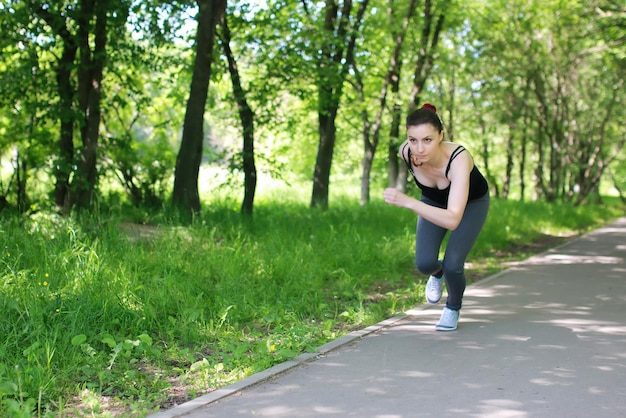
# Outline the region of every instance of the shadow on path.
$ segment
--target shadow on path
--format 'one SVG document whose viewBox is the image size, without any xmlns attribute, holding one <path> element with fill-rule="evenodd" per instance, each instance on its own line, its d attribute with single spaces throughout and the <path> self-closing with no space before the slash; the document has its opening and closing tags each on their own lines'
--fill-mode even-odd
<svg viewBox="0 0 626 418">
<path fill-rule="evenodd" d="M 435 332 L 434 327 L 443 305 L 418 307 L 389 325 L 276 376 L 217 401 L 165 411 L 154 417 L 377 417 L 384 418 L 464 416 L 473 417 L 626 417 L 626 218 L 557 248 L 529 259 L 517 266 L 468 287 L 457 332 Z"/>
</svg>

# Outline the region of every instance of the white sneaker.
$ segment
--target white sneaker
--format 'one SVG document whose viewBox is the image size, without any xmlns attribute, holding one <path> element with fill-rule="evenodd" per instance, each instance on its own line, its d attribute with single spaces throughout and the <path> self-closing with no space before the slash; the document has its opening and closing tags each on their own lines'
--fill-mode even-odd
<svg viewBox="0 0 626 418">
<path fill-rule="evenodd" d="M 446 307 L 443 311 L 439 321 L 436 325 L 436 331 L 452 331 L 457 329 L 457 325 L 460 314 L 459 310 L 453 310 Z"/>
<path fill-rule="evenodd" d="M 426 285 L 426 298 L 429 304 L 435 304 L 439 302 L 442 296 L 443 287 L 444 281 L 444 277 L 438 278 L 434 276 L 430 276 L 428 281 Z"/>
</svg>

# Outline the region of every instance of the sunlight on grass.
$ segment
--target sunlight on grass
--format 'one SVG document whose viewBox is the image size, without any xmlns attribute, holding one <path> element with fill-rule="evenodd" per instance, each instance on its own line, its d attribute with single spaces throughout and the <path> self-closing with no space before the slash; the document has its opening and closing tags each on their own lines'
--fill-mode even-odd
<svg viewBox="0 0 626 418">
<path fill-rule="evenodd" d="M 109 416 L 111 409 L 124 411 L 125 416 L 144 416 L 160 405 L 166 406 L 210 391 L 308 351 L 353 329 L 360 329 L 423 303 L 423 278 L 413 268 L 415 214 L 385 205 L 375 192 L 370 206 L 358 206 L 358 185 L 352 185 L 348 196 L 333 192 L 329 211 L 308 209 L 309 189 L 277 182 L 259 192 L 253 220 L 239 215 L 239 200 L 222 189 L 210 191 L 203 214 L 186 228 L 158 218 L 139 226 L 122 217 L 108 218 L 100 214 L 78 219 L 40 213 L 27 218 L 6 217 L 1 224 L 0 332 L 5 337 L 0 343 L 0 416 L 57 416 L 60 411 L 82 411 L 90 416 Z M 551 237 L 570 236 L 584 232 L 624 213 L 617 203 L 601 206 L 573 207 L 565 205 L 494 201 L 487 223 L 469 259 L 468 277 L 476 279 L 504 268 L 504 262 L 537 250 L 528 244 Z"/>
</svg>

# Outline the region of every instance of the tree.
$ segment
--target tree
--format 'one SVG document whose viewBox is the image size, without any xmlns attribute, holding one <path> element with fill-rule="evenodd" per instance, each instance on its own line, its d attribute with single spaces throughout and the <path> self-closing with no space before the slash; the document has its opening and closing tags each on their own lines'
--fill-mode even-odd
<svg viewBox="0 0 626 418">
<path fill-rule="evenodd" d="M 182 94 L 176 94 L 171 91 L 181 91 L 188 85 L 176 77 L 181 68 L 187 68 L 187 63 L 181 63 L 185 56 L 178 51 L 172 51 L 165 47 L 156 51 L 137 44 L 132 54 L 123 53 L 133 60 L 121 57 L 110 64 L 107 82 L 104 87 L 108 98 L 104 103 L 101 134 L 103 139 L 99 167 L 100 176 L 112 176 L 123 186 L 133 206 L 159 210 L 171 193 L 171 178 L 175 163 L 175 145 L 179 140 L 179 129 L 182 124 L 184 100 Z"/>
<path fill-rule="evenodd" d="M 246 98 L 246 93 L 242 87 L 241 78 L 235 57 L 230 46 L 231 38 L 231 34 L 228 23 L 228 19 L 225 15 L 221 23 L 221 40 L 222 48 L 227 59 L 228 67 L 232 83 L 234 96 L 237 103 L 240 118 L 242 126 L 243 136 L 242 166 L 244 173 L 244 196 L 241 208 L 242 213 L 248 215 L 252 215 L 257 181 L 257 176 L 254 151 L 254 114 Z"/>
<path fill-rule="evenodd" d="M 320 42 L 318 46 L 319 54 L 317 58 L 318 120 L 319 139 L 317 157 L 314 170 L 311 203 L 311 207 L 318 207 L 324 209 L 328 207 L 330 176 L 334 149 L 336 138 L 336 119 L 340 104 L 344 84 L 349 68 L 349 57 L 353 56 L 357 37 L 364 14 L 368 4 L 368 0 L 362 0 L 353 18 L 352 0 L 345 0 L 341 9 L 335 0 L 326 0 L 324 8 L 324 22 Z"/>
<path fill-rule="evenodd" d="M 199 210 L 198 177 L 207 127 L 225 126 L 220 144 L 233 158 L 235 170 L 244 169 L 242 213 L 252 213 L 258 168 L 286 179 L 314 174 L 310 206 L 327 208 L 333 161 L 346 152 L 339 169 L 361 176 L 361 204 L 368 202 L 371 181 L 380 177 L 388 160 L 389 185 L 406 186 L 405 168 L 397 158 L 404 114 L 430 98 L 442 109 L 448 138 L 475 146 L 477 160 L 497 195 L 541 198 L 579 203 L 596 196 L 601 180 L 613 178 L 622 190 L 624 147 L 622 121 L 626 29 L 623 6 L 613 1 L 507 2 L 475 2 L 461 12 L 450 0 L 352 0 L 323 2 L 271 0 L 262 3 L 243 0 L 230 5 L 229 16 L 221 27 L 223 67 L 214 49 L 216 30 L 226 10 L 225 0 L 132 1 L 70 0 L 55 2 L 7 0 L 0 9 L 1 22 L 0 147 L 5 156 L 14 147 L 18 162 L 3 194 L 14 193 L 22 209 L 30 206 L 29 191 L 34 173 L 45 170 L 51 179 L 49 192 L 59 207 L 88 207 L 98 196 L 100 178 L 114 173 L 136 204 L 159 204 L 165 184 L 174 173 L 172 202 L 189 214 Z M 192 48 L 171 41 L 181 24 L 180 13 L 199 5 L 193 72 L 185 62 Z M 163 54 L 167 43 L 178 60 L 170 71 L 147 62 L 173 62 Z M 173 127 L 177 123 L 184 128 L 175 162 Z M 386 141 L 388 158 L 375 159 L 381 140 Z M 161 89 L 156 79 L 168 73 L 173 84 Z M 242 126 L 243 151 L 235 133 L 232 126 Z M 209 82 L 219 87 L 208 92 Z"/>
<path fill-rule="evenodd" d="M 197 0 L 198 7 L 196 40 L 192 79 L 187 103 L 183 129 L 182 141 L 176 161 L 174 187 L 172 200 L 174 205 L 185 215 L 190 215 L 201 210 L 198 189 L 198 175 L 203 152 L 204 130 L 204 116 L 213 59 L 213 51 L 215 40 L 216 28 L 226 8 L 226 0 Z"/>
<path fill-rule="evenodd" d="M 86 207 L 92 204 L 97 180 L 97 153 L 100 133 L 102 85 L 107 53 L 107 42 L 109 37 L 124 26 L 128 12 L 128 5 L 122 1 L 116 2 L 106 2 L 95 0 L 82 0 L 70 5 L 61 4 L 51 5 L 34 1 L 28 2 L 33 14 L 47 23 L 53 37 L 60 39 L 62 46 L 55 68 L 59 105 L 60 132 L 59 137 L 59 152 L 56 164 L 55 202 L 67 212 L 73 207 Z M 78 122 L 81 144 L 78 158 L 74 159 L 74 126 Z"/>
<path fill-rule="evenodd" d="M 10 206 L 10 195 L 15 196 L 14 205 L 21 212 L 28 210 L 32 201 L 27 190 L 33 173 L 46 167 L 53 145 L 51 139 L 53 130 L 55 102 L 54 77 L 47 69 L 52 56 L 49 45 L 38 42 L 39 38 L 46 30 L 40 22 L 34 21 L 28 4 L 21 3 L 0 8 L 0 18 L 2 33 L 0 44 L 0 108 L 2 112 L 0 119 L 0 150 L 3 156 L 10 160 L 13 171 L 7 186 L 3 191 L 3 200 Z"/>
<path fill-rule="evenodd" d="M 61 39 L 62 47 L 62 52 L 58 60 L 55 71 L 59 101 L 59 110 L 60 128 L 58 145 L 59 153 L 55 166 L 55 172 L 56 182 L 54 196 L 57 207 L 66 207 L 70 204 L 67 200 L 69 195 L 70 177 L 74 156 L 74 126 L 76 119 L 74 107 L 75 93 L 73 86 L 72 74 L 78 49 L 78 44 L 75 36 L 68 30 L 66 19 L 62 15 L 53 13 L 45 5 L 35 5 L 35 13 L 43 19 Z"/>
<path fill-rule="evenodd" d="M 80 65 L 78 71 L 78 107 L 82 117 L 80 128 L 82 143 L 80 155 L 76 164 L 77 168 L 70 189 L 70 207 L 87 207 L 91 205 L 93 200 L 97 175 L 97 154 L 101 116 L 101 102 L 102 92 L 101 88 L 106 57 L 107 29 L 108 10 L 101 1 L 93 0 L 83 0 L 78 18 L 77 41 L 79 45 L 79 55 Z M 93 44 L 89 39 L 93 36 Z M 96 23 L 91 23 L 94 18 Z"/>
<path fill-rule="evenodd" d="M 600 6 L 571 1 L 566 4 L 550 2 L 530 5 L 524 2 L 513 5 L 509 2 L 493 2 L 473 23 L 474 42 L 480 46 L 475 52 L 479 69 L 473 82 L 481 87 L 475 92 L 481 99 L 476 105 L 481 111 L 481 118 L 487 109 L 491 109 L 492 120 L 508 129 L 508 133 L 497 133 L 498 137 L 505 136 L 501 173 L 508 194 L 513 167 L 519 167 L 521 198 L 525 193 L 524 175 L 531 172 L 534 176 L 534 191 L 538 197 L 551 201 L 563 200 L 580 203 L 597 190 L 602 174 L 620 153 L 625 141 L 610 138 L 619 138 L 617 120 L 623 119 L 623 106 L 618 105 L 622 99 L 614 92 L 624 83 L 619 68 L 624 65 L 616 48 L 624 42 L 623 34 L 605 21 L 614 22 L 614 15 Z"/>
<path fill-rule="evenodd" d="M 353 50 L 350 60 L 354 72 L 355 86 L 362 106 L 361 115 L 363 125 L 362 129 L 363 147 L 361 182 L 361 193 L 360 204 L 364 205 L 370 202 L 370 178 L 374 158 L 380 139 L 380 135 L 384 120 L 383 116 L 387 108 L 387 100 L 390 88 L 397 94 L 399 87 L 400 71 L 402 63 L 402 52 L 408 27 L 411 23 L 416 10 L 418 0 L 410 0 L 400 26 L 397 30 L 396 15 L 397 11 L 391 1 L 388 7 L 388 15 L 389 33 L 392 43 L 391 55 L 388 60 L 388 68 L 383 80 L 373 122 L 370 118 L 364 90 L 364 83 L 358 63 Z M 369 63 L 371 67 L 374 63 Z"/>
</svg>

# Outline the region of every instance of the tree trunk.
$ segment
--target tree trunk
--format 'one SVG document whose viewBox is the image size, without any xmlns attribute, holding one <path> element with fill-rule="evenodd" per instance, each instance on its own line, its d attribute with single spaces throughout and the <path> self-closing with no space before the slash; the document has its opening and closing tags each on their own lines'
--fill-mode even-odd
<svg viewBox="0 0 626 418">
<path fill-rule="evenodd" d="M 370 202 L 370 183 L 373 160 L 376 149 L 375 145 L 370 141 L 366 138 L 364 138 L 363 145 L 363 156 L 362 161 L 361 190 L 360 205 L 363 206 Z"/>
<path fill-rule="evenodd" d="M 371 124 L 369 118 L 369 113 L 365 104 L 365 98 L 364 85 L 359 68 L 355 61 L 355 57 L 351 56 L 351 64 L 355 79 L 355 87 L 359 100 L 362 105 L 361 118 L 363 126 L 362 131 L 363 154 L 361 166 L 362 167 L 361 184 L 361 194 L 360 203 L 362 206 L 366 204 L 370 201 L 370 179 L 372 164 L 375 148 L 376 141 L 370 139 L 371 133 Z"/>
<path fill-rule="evenodd" d="M 26 211 L 28 207 L 28 202 L 26 190 L 27 178 L 27 165 L 26 158 L 23 158 L 17 146 L 13 146 L 13 164 L 16 181 L 16 192 L 17 208 L 19 213 L 22 213 Z M 32 123 L 31 128 L 32 130 Z"/>
<path fill-rule="evenodd" d="M 456 85 L 456 71 L 453 67 L 450 72 L 450 78 L 448 90 L 448 97 L 449 102 L 447 110 L 448 115 L 447 119 L 446 128 L 447 134 L 446 136 L 448 141 L 455 142 L 455 132 L 456 132 L 454 116 L 455 114 L 455 99 L 457 90 Z"/>
<path fill-rule="evenodd" d="M 511 122 L 509 126 L 509 134 L 506 147 L 506 163 L 505 174 L 503 183 L 502 196 L 504 199 L 508 199 L 511 184 L 514 162 L 513 158 L 514 154 L 514 142 L 515 132 L 517 131 L 517 127 L 515 122 Z"/>
<path fill-rule="evenodd" d="M 368 112 L 364 109 L 362 113 L 363 123 L 363 151 L 361 185 L 361 197 L 360 204 L 364 205 L 370 202 L 370 179 L 374 156 L 379 145 L 380 133 L 382 127 L 383 115 L 386 109 L 387 99 L 390 86 L 397 89 L 401 65 L 401 54 L 407 30 L 416 8 L 417 0 L 412 0 L 408 7 L 402 26 L 399 31 L 391 30 L 392 41 L 394 41 L 394 48 L 389 61 L 389 67 L 382 86 L 380 95 L 378 109 L 372 125 L 369 120 Z M 359 90 L 359 94 L 362 102 L 366 101 L 363 95 L 363 84 L 357 67 L 355 64 L 353 70 L 355 73 Z M 393 14 L 393 7 L 389 7 L 389 23 L 392 28 L 396 26 L 395 22 L 396 20 Z M 352 57 L 352 62 L 354 65 L 354 57 Z"/>
<path fill-rule="evenodd" d="M 335 121 L 341 99 L 343 86 L 349 67 L 349 57 L 353 56 L 356 39 L 369 0 L 363 0 L 360 4 L 356 17 L 351 24 L 350 19 L 352 4 L 351 0 L 345 0 L 338 22 L 339 9 L 335 1 L 327 0 L 325 8 L 324 38 L 318 66 L 318 125 L 319 138 L 318 151 L 314 170 L 311 203 L 311 207 L 328 208 L 330 175 L 333 155 L 336 138 L 336 128 Z"/>
<path fill-rule="evenodd" d="M 180 210 L 182 214 L 189 216 L 200 211 L 200 201 L 198 189 L 198 177 L 203 151 L 204 129 L 204 114 L 208 93 L 216 27 L 224 12 L 226 5 L 226 0 L 196 0 L 199 8 L 197 19 L 198 23 L 196 38 L 196 53 L 190 90 L 184 121 L 181 145 L 177 156 L 173 194 L 173 205 Z"/>
<path fill-rule="evenodd" d="M 483 165 L 482 169 L 485 177 L 491 187 L 493 196 L 497 198 L 500 197 L 500 192 L 499 185 L 495 177 L 492 173 L 490 167 L 490 147 L 489 149 L 490 141 L 486 138 L 488 138 L 487 131 L 487 124 L 481 114 L 480 119 L 482 143 L 482 151 Z"/>
<path fill-rule="evenodd" d="M 615 174 L 611 171 L 609 171 L 609 175 L 611 179 L 613 186 L 618 193 L 618 195 L 623 205 L 626 205 L 626 194 L 624 190 L 622 190 L 621 186 L 620 186 Z"/>
<path fill-rule="evenodd" d="M 524 128 L 522 129 L 521 140 L 521 148 L 519 166 L 519 176 L 520 196 L 520 200 L 523 201 L 525 200 L 525 192 L 526 188 L 525 175 L 527 152 L 527 128 L 528 118 L 526 113 L 524 119 Z"/>
<path fill-rule="evenodd" d="M 333 108 L 327 108 L 329 115 L 319 112 L 319 144 L 314 173 L 311 207 L 318 207 L 324 209 L 328 208 L 330 174 L 333 154 L 336 137 L 335 118 L 338 106 L 338 104 Z M 320 94 L 320 96 L 325 96 L 325 94 Z"/>
<path fill-rule="evenodd" d="M 531 115 L 527 106 L 522 105 L 521 109 L 522 115 L 521 144 L 521 148 L 519 166 L 519 175 L 520 197 L 521 202 L 525 200 L 525 195 L 526 185 L 525 176 L 528 141 L 528 134 Z M 526 82 L 522 102 L 523 104 L 527 103 L 530 90 L 530 80 L 526 78 Z"/>
<path fill-rule="evenodd" d="M 402 116 L 402 106 L 396 101 L 392 109 L 392 118 L 389 135 L 389 140 L 387 148 L 388 160 L 389 164 L 388 171 L 389 174 L 388 187 L 394 187 L 403 192 L 406 191 L 406 171 L 402 177 L 400 173 L 403 166 L 399 164 L 398 151 L 401 142 L 399 133 Z M 397 89 L 399 84 L 396 80 L 393 88 Z M 393 95 L 397 97 L 398 90 L 395 90 Z M 405 180 L 401 182 L 397 182 L 401 177 Z"/>
<path fill-rule="evenodd" d="M 550 112 L 545 95 L 545 86 L 539 70 L 535 69 L 529 76 L 534 86 L 534 92 L 539 105 L 536 111 L 536 117 L 538 124 L 538 128 L 536 132 L 537 160 L 535 171 L 535 189 L 536 193 L 540 193 L 540 196 L 545 198 L 550 202 L 550 192 L 544 180 L 545 150 L 545 146 L 546 138 L 550 138 L 549 126 L 548 122 L 550 118 Z"/>
<path fill-rule="evenodd" d="M 85 208 L 91 205 L 93 201 L 97 179 L 97 153 L 101 112 L 101 85 L 106 55 L 107 27 L 107 11 L 103 2 L 92 0 L 83 0 L 80 14 L 78 18 L 78 39 L 80 55 L 79 86 L 79 107 L 82 112 L 83 118 L 81 129 L 82 148 L 70 189 L 69 206 L 64 209 L 68 210 L 74 207 Z M 91 48 L 91 24 L 92 16 L 95 20 L 95 30 L 93 34 L 93 52 Z"/>
<path fill-rule="evenodd" d="M 56 207 L 66 207 L 69 203 L 67 199 L 69 195 L 70 176 L 74 162 L 74 126 L 73 105 L 74 91 L 71 85 L 71 70 L 76 54 L 76 48 L 73 48 L 73 52 L 65 49 L 57 68 L 57 82 L 60 101 L 60 126 L 59 155 L 55 166 L 56 180 L 54 196 Z"/>
<path fill-rule="evenodd" d="M 63 43 L 63 51 L 57 63 L 56 72 L 57 90 L 59 95 L 60 119 L 59 154 L 55 163 L 55 175 L 56 179 L 54 195 L 56 207 L 66 207 L 69 203 L 67 199 L 69 194 L 70 176 L 74 162 L 74 96 L 75 92 L 71 82 L 72 70 L 78 49 L 74 37 L 68 30 L 64 19 L 57 15 L 52 14 L 49 10 L 40 5 L 33 11 L 38 15 L 51 27 L 54 33 L 60 37 Z"/>
<path fill-rule="evenodd" d="M 540 131 L 536 133 L 536 139 L 535 141 L 537 149 L 537 159 L 535 168 L 534 172 L 535 178 L 535 184 L 534 188 L 536 196 L 533 196 L 535 200 L 539 198 L 547 196 L 547 192 L 544 180 L 544 166 L 545 162 L 544 151 L 544 144 L 542 132 Z"/>
<path fill-rule="evenodd" d="M 234 95 L 238 106 L 243 132 L 243 145 L 242 162 L 244 174 L 244 197 L 241 208 L 241 212 L 246 215 L 252 215 L 257 181 L 257 175 L 255 163 L 254 144 L 254 114 L 246 99 L 246 94 L 241 84 L 241 80 L 236 61 L 234 56 L 230 47 L 231 35 L 228 24 L 228 20 L 225 15 L 222 21 L 222 46 L 228 62 L 229 73 L 231 77 Z"/>
<path fill-rule="evenodd" d="M 583 203 L 588 197 L 591 194 L 598 190 L 602 175 L 610 165 L 614 159 L 616 159 L 625 145 L 626 141 L 622 138 L 615 143 L 611 154 L 606 152 L 605 140 L 607 125 L 612 118 L 613 110 L 616 106 L 619 106 L 618 95 L 618 90 L 617 88 L 612 91 L 611 96 L 604 107 L 596 113 L 597 117 L 594 119 L 595 125 L 584 131 L 577 131 L 577 149 L 584 150 L 576 156 L 576 162 L 585 162 L 581 165 L 579 164 L 577 169 L 570 163 L 570 167 L 575 174 L 579 190 L 577 198 L 575 202 L 576 205 Z M 603 117 L 600 117 L 602 111 Z"/>
</svg>

